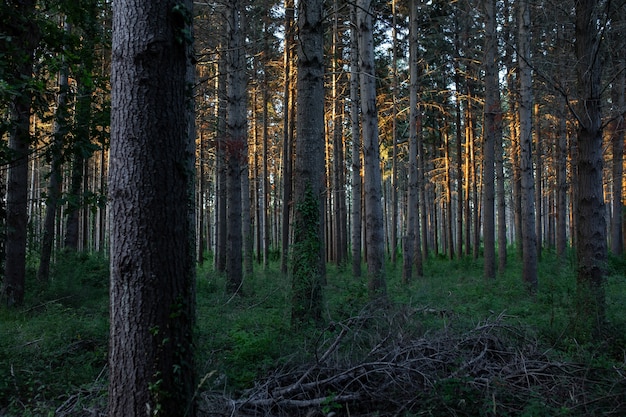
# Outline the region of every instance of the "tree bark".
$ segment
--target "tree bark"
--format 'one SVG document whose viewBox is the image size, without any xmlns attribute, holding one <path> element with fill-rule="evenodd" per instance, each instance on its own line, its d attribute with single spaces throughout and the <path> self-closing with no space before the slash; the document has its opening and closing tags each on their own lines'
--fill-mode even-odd
<svg viewBox="0 0 626 417">
<path fill-rule="evenodd" d="M 357 0 L 357 28 L 359 36 L 359 47 L 361 72 L 360 79 L 364 164 L 364 180 L 365 202 L 367 260 L 368 274 L 368 289 L 372 298 L 377 298 L 386 294 L 386 287 L 384 265 L 384 232 L 382 202 L 382 186 L 380 162 L 378 119 L 376 100 L 376 84 L 374 60 L 374 48 L 372 15 L 374 11 L 370 0 Z"/>
<path fill-rule="evenodd" d="M 495 265 L 495 146 L 497 131 L 497 120 L 501 113 L 497 97 L 499 88 L 497 70 L 497 52 L 495 4 L 495 0 L 486 0 L 485 5 L 485 90 L 484 129 L 485 135 L 483 153 L 483 227 L 484 253 L 484 275 L 486 279 L 495 279 Z"/>
<path fill-rule="evenodd" d="M 360 105 L 359 98 L 359 64 L 358 35 L 356 29 L 356 3 L 351 8 L 351 18 L 352 24 L 350 34 L 350 113 L 352 142 L 351 151 L 352 175 L 351 179 L 352 195 L 351 249 L 352 261 L 352 274 L 357 278 L 361 276 L 362 272 L 361 264 L 362 228 L 362 179 L 361 172 L 362 168 L 361 145 L 361 139 L 359 119 L 359 109 Z"/>
<path fill-rule="evenodd" d="M 112 417 L 136 417 L 150 415 L 195 416 L 193 395 L 196 388 L 192 352 L 195 290 L 193 216 L 194 139 L 192 135 L 192 73 L 191 1 L 124 0 L 113 4 L 111 136 L 109 184 L 111 258 L 109 374 L 108 414 Z"/>
<path fill-rule="evenodd" d="M 605 298 L 604 285 L 606 270 L 607 246 L 602 174 L 603 170 L 603 159 L 601 107 L 601 96 L 602 90 L 601 77 L 602 69 L 599 57 L 601 38 L 597 24 L 599 17 L 598 12 L 599 2 L 595 0 L 579 0 L 576 5 L 575 50 L 577 61 L 576 69 L 579 94 L 576 114 L 578 122 L 577 147 L 578 188 L 576 213 L 577 231 L 576 251 L 578 263 L 577 284 L 578 308 L 579 318 L 585 322 L 595 336 L 599 336 L 605 322 Z"/>
<path fill-rule="evenodd" d="M 15 21 L 7 22 L 8 30 L 7 35 L 15 39 L 15 50 L 13 55 L 8 58 L 8 77 L 17 84 L 23 94 L 16 94 L 10 104 L 11 123 L 9 133 L 8 148 L 11 154 L 11 160 L 8 168 L 6 194 L 6 231 L 5 252 L 6 256 L 2 294 L 9 306 L 18 306 L 23 303 L 25 292 L 27 228 L 28 216 L 27 206 L 28 198 L 28 156 L 31 140 L 29 129 L 32 103 L 32 94 L 28 85 L 31 80 L 34 60 L 34 51 L 39 40 L 39 33 L 36 24 L 31 19 L 35 11 L 35 0 L 30 0 L 18 1 L 15 10 Z"/>
<path fill-rule="evenodd" d="M 518 46 L 520 89 L 519 111 L 520 127 L 520 160 L 521 206 L 522 227 L 523 231 L 522 242 L 522 279 L 531 293 L 535 293 L 538 285 L 537 278 L 537 247 L 535 231 L 535 212 L 534 189 L 532 154 L 532 86 L 530 60 L 530 6 L 527 0 L 522 0 L 519 4 L 519 29 Z"/>
<path fill-rule="evenodd" d="M 292 325 L 298 326 L 309 321 L 318 322 L 322 321 L 322 286 L 325 271 L 324 226 L 324 214 L 323 210 L 325 161 L 324 111 L 323 20 L 323 0 L 310 0 L 298 2 L 297 24 L 299 31 L 298 54 L 296 156 L 294 176 L 294 240 L 292 254 Z"/>
<path fill-rule="evenodd" d="M 246 97 L 245 66 L 245 58 L 241 20 L 243 6 L 239 0 L 228 2 L 227 9 L 227 31 L 228 35 L 227 70 L 227 111 L 225 153 L 227 172 L 227 240 L 226 263 L 227 285 L 229 292 L 234 293 L 240 290 L 243 282 L 243 249 L 244 244 L 243 227 L 243 210 L 242 179 L 247 157 Z"/>
</svg>

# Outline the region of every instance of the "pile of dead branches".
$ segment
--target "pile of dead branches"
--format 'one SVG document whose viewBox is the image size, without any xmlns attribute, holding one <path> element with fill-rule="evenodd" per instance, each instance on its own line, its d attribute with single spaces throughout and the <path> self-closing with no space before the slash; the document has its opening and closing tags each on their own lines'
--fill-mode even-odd
<svg viewBox="0 0 626 417">
<path fill-rule="evenodd" d="M 420 314 L 433 314 L 430 310 L 372 310 L 340 323 L 333 323 L 320 335 L 313 361 L 305 366 L 283 367 L 261 381 L 239 398 L 233 399 L 209 391 L 201 394 L 200 415 L 274 416 L 321 415 L 376 415 L 380 416 L 411 415 L 489 416 L 504 415 L 552 415 L 558 411 L 570 415 L 626 416 L 626 382 L 623 369 L 595 369 L 585 365 L 557 360 L 550 350 L 542 349 L 529 333 L 504 315 L 495 316 L 464 332 L 448 329 L 435 333 L 418 335 Z"/>
</svg>

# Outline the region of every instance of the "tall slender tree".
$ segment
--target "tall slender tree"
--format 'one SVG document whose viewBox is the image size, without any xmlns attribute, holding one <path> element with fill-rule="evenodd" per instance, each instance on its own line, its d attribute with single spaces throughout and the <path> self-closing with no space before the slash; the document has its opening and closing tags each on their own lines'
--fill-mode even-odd
<svg viewBox="0 0 626 417">
<path fill-rule="evenodd" d="M 364 162 L 364 179 L 366 230 L 365 229 L 368 275 L 368 286 L 371 297 L 375 298 L 386 294 L 386 287 L 384 261 L 384 231 L 382 201 L 382 189 L 378 119 L 376 100 L 376 80 L 374 58 L 373 16 L 375 11 L 371 0 L 357 0 L 357 26 L 359 42 L 360 66 L 361 70 L 360 84 Z"/>
<path fill-rule="evenodd" d="M 520 168 L 521 199 L 522 235 L 522 277 L 530 292 L 534 293 L 537 289 L 537 250 L 535 230 L 535 210 L 532 153 L 532 78 L 530 43 L 530 27 L 531 21 L 529 0 L 520 0 L 519 7 L 518 61 L 520 85 L 519 116 Z"/>
<path fill-rule="evenodd" d="M 351 183 L 352 194 L 351 219 L 351 240 L 352 274 L 356 277 L 360 277 L 362 272 L 361 264 L 362 228 L 362 183 L 361 170 L 362 166 L 361 149 L 361 138 L 359 118 L 359 110 L 360 106 L 359 95 L 359 64 L 358 37 L 356 27 L 357 23 L 356 18 L 356 4 L 353 4 L 350 10 L 351 15 L 350 48 L 350 121 L 352 142 L 351 151 L 351 168 L 352 172 Z"/>
<path fill-rule="evenodd" d="M 228 3 L 226 9 L 226 21 L 228 37 L 227 60 L 227 104 L 225 153 L 227 172 L 227 237 L 226 269 L 229 292 L 238 292 L 243 282 L 243 270 L 242 261 L 244 242 L 243 230 L 242 183 L 243 172 L 247 165 L 246 159 L 247 143 L 245 57 L 242 21 L 243 5 L 241 0 L 235 0 Z"/>
<path fill-rule="evenodd" d="M 193 395 L 195 387 L 192 348 L 195 290 L 193 235 L 193 184 L 195 141 L 191 134 L 193 130 L 192 59 L 192 1 L 121 0 L 113 4 L 111 140 L 109 181 L 111 260 L 109 374 L 108 414 L 112 417 L 122 416 L 135 417 L 150 415 L 194 416 Z"/>
<path fill-rule="evenodd" d="M 605 292 L 604 287 L 607 252 L 607 237 L 602 175 L 603 169 L 603 137 L 601 102 L 602 86 L 601 82 L 602 70 L 600 59 L 600 52 L 603 36 L 600 26 L 603 17 L 602 8 L 606 6 L 605 2 L 600 0 L 579 0 L 576 4 L 575 39 L 576 70 L 579 95 L 576 110 L 576 118 L 578 123 L 576 164 L 578 172 L 578 186 L 576 211 L 577 233 L 576 249 L 578 266 L 577 281 L 578 312 L 580 320 L 597 336 L 599 337 L 605 321 Z"/>
<path fill-rule="evenodd" d="M 7 50 L 11 52 L 5 55 L 7 71 L 6 75 L 16 89 L 10 102 L 10 121 L 8 145 L 10 160 L 7 177 L 6 198 L 6 218 L 5 265 L 2 292 L 9 305 L 21 305 L 24 299 L 26 272 L 26 250 L 28 213 L 27 209 L 28 195 L 28 155 L 31 142 L 30 123 L 34 87 L 32 75 L 35 49 L 39 41 L 40 33 L 35 16 L 36 0 L 13 0 L 2 3 L 3 18 L 6 32 L 3 41 L 7 43 Z"/>
<path fill-rule="evenodd" d="M 484 130 L 485 134 L 483 146 L 483 227 L 484 251 L 484 276 L 488 279 L 495 279 L 495 171 L 494 167 L 495 157 L 495 142 L 497 126 L 497 120 L 501 112 L 497 98 L 499 85 L 498 81 L 497 50 L 496 31 L 495 0 L 485 0 L 484 7 L 485 17 L 485 98 L 484 119 L 485 125 Z"/>
</svg>

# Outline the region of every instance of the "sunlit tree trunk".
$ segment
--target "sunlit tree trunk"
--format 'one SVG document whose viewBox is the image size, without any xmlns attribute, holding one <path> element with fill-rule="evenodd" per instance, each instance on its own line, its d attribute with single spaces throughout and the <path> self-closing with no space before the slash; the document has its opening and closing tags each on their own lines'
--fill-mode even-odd
<svg viewBox="0 0 626 417">
<path fill-rule="evenodd" d="M 193 220 L 194 155 L 192 78 L 191 1 L 122 0 L 113 3 L 113 21 L 111 93 L 111 136 L 109 189 L 111 254 L 110 321 L 108 412 L 109 417 L 161 415 L 172 417 L 195 416 L 194 393 L 196 388 L 192 350 L 193 346 L 195 283 Z"/>
<path fill-rule="evenodd" d="M 365 202 L 367 260 L 368 274 L 368 286 L 371 297 L 376 298 L 386 293 L 386 287 L 384 265 L 384 239 L 381 180 L 380 156 L 377 107 L 376 102 L 376 84 L 374 60 L 373 17 L 374 11 L 370 0 L 357 0 L 357 27 L 359 38 L 360 65 L 361 69 L 360 83 L 364 162 L 364 180 Z"/>
</svg>

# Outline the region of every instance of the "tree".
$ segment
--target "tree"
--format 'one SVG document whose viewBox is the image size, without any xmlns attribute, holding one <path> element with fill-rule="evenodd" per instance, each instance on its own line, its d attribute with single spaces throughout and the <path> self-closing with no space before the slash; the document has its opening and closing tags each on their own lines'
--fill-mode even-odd
<svg viewBox="0 0 626 417">
<path fill-rule="evenodd" d="M 603 35 L 600 26 L 600 8 L 605 2 L 597 0 L 579 0 L 576 4 L 575 41 L 576 68 L 578 91 L 578 102 L 576 108 L 576 118 L 578 123 L 577 142 L 578 149 L 576 164 L 578 171 L 578 191 L 576 195 L 577 205 L 576 217 L 577 221 L 577 234 L 576 249 L 578 266 L 577 279 L 577 310 L 580 320 L 597 336 L 604 326 L 605 312 L 605 301 L 604 286 L 607 251 L 607 237 L 602 175 L 603 169 L 603 132 L 601 116 L 601 95 L 603 89 L 601 83 L 602 69 L 599 52 Z"/>
<path fill-rule="evenodd" d="M 292 265 L 292 324 L 297 326 L 308 321 L 320 322 L 322 318 L 322 284 L 325 272 L 324 221 L 322 200 L 324 193 L 324 154 L 325 148 L 324 128 L 323 5 L 323 0 L 298 1 L 297 26 L 299 31 L 297 55 L 297 104 L 296 155 L 294 173 L 294 238 L 291 255 Z"/>
<path fill-rule="evenodd" d="M 225 153 L 227 172 L 227 245 L 226 262 L 227 284 L 229 291 L 233 293 L 239 291 L 243 281 L 242 259 L 243 241 L 242 179 L 247 157 L 246 87 L 245 72 L 245 56 L 242 21 L 243 6 L 240 0 L 228 2 L 226 9 L 226 21 L 228 38 L 227 59 L 227 106 Z"/>
<path fill-rule="evenodd" d="M 495 172 L 494 168 L 495 158 L 495 147 L 498 119 L 501 113 L 498 97 L 497 52 L 495 4 L 495 0 L 485 0 L 485 106 L 484 113 L 485 133 L 483 155 L 483 191 L 484 195 L 483 212 L 484 256 L 484 276 L 488 279 L 495 279 Z"/>
<path fill-rule="evenodd" d="M 535 230 L 535 210 L 532 153 L 532 85 L 530 61 L 531 57 L 530 50 L 530 6 L 528 0 L 522 0 L 519 4 L 519 15 L 518 60 L 520 84 L 519 117 L 520 169 L 522 230 L 522 273 L 524 281 L 531 293 L 537 292 L 537 250 Z"/>
<path fill-rule="evenodd" d="M 362 169 L 361 156 L 361 137 L 359 119 L 359 65 L 358 38 L 356 28 L 356 3 L 351 8 L 351 19 L 352 23 L 350 34 L 350 121 L 352 141 L 351 151 L 352 165 L 351 163 L 352 175 L 351 179 L 352 197 L 351 216 L 352 220 L 351 225 L 351 241 L 352 273 L 354 277 L 360 277 L 362 272 L 361 268 L 362 222 L 362 182 L 361 173 Z"/>
<path fill-rule="evenodd" d="M 3 59 L 8 59 L 6 75 L 14 89 L 10 103 L 10 122 L 8 146 L 10 161 L 7 177 L 6 198 L 6 217 L 5 270 L 2 293 L 6 297 L 8 305 L 19 305 L 23 303 L 25 288 L 26 264 L 28 181 L 28 155 L 31 142 L 30 130 L 30 120 L 33 96 L 35 87 L 32 82 L 32 74 L 35 49 L 39 41 L 40 33 L 34 16 L 36 4 L 35 0 L 4 2 L 1 7 L 6 32 L 3 41 L 7 43 L 7 53 Z"/>
<path fill-rule="evenodd" d="M 418 4 L 417 0 L 411 0 L 411 5 L 409 42 L 410 90 L 409 149 L 409 171 L 407 211 L 407 230 L 404 244 L 403 261 L 403 274 L 402 279 L 404 283 L 408 283 L 413 278 L 413 264 L 421 264 L 420 242 L 418 220 L 418 169 L 417 165 L 418 147 L 418 120 L 419 116 L 418 101 L 419 62 L 418 49 Z M 417 272 L 421 276 L 421 268 L 417 267 Z"/>
<path fill-rule="evenodd" d="M 57 97 L 57 107 L 55 115 L 53 137 L 49 150 L 50 168 L 48 191 L 46 202 L 46 209 L 44 221 L 44 227 L 41 246 L 40 261 L 37 277 L 39 281 L 46 282 L 49 278 L 50 265 L 54 236 L 54 229 L 58 204 L 61 196 L 62 174 L 61 170 L 62 164 L 62 155 L 64 140 L 68 130 L 69 121 L 68 106 L 68 93 L 69 89 L 68 80 L 68 67 L 67 58 L 64 53 L 60 56 L 61 62 L 58 77 L 59 91 Z M 67 21 L 63 24 L 65 34 L 69 35 L 71 26 Z"/>
<path fill-rule="evenodd" d="M 361 72 L 360 81 L 363 145 L 365 206 L 366 226 L 365 236 L 366 240 L 366 259 L 368 270 L 368 285 L 370 296 L 376 298 L 386 293 L 386 287 L 384 265 L 384 227 L 383 220 L 380 158 L 378 120 L 376 101 L 376 82 L 374 60 L 373 17 L 374 12 L 371 0 L 357 0 L 357 25 Z"/>
<path fill-rule="evenodd" d="M 113 3 L 111 143 L 109 181 L 111 259 L 109 374 L 108 416 L 193 416 L 194 372 L 192 354 L 195 286 L 193 238 L 193 189 L 194 155 L 192 85 L 191 1 L 124 0 Z"/>
</svg>

